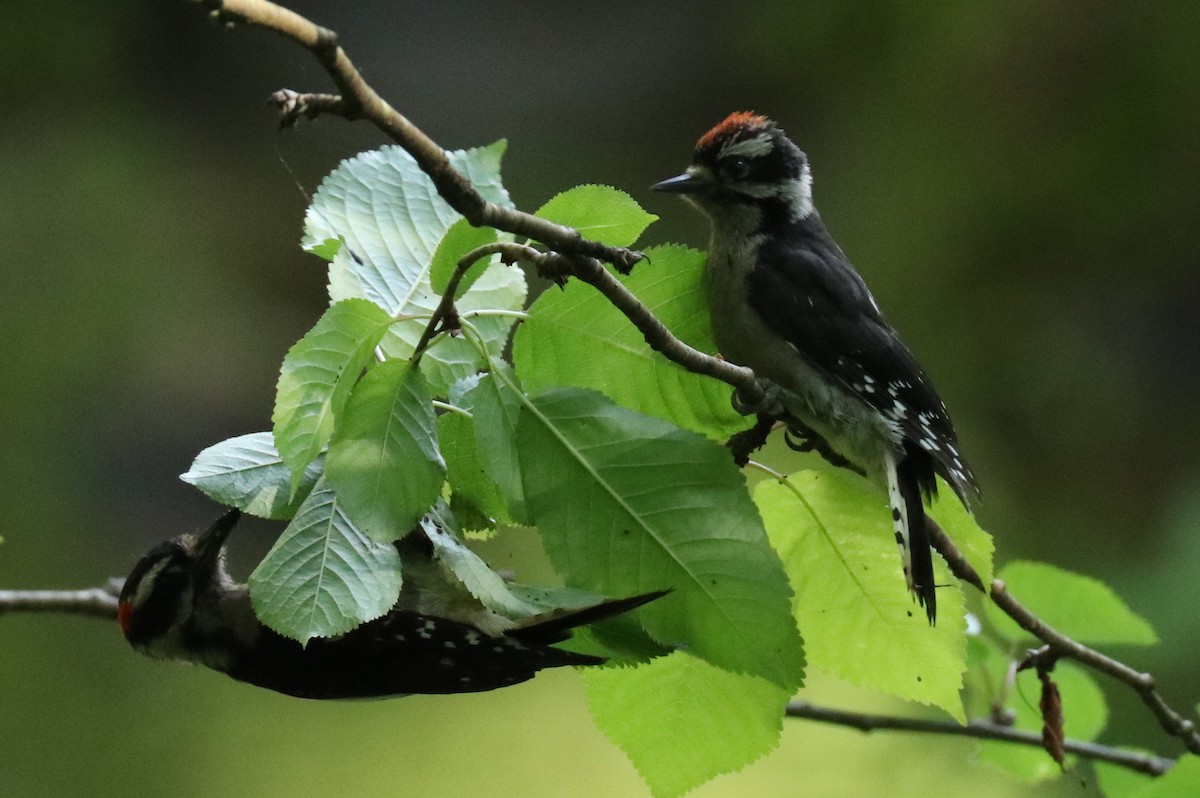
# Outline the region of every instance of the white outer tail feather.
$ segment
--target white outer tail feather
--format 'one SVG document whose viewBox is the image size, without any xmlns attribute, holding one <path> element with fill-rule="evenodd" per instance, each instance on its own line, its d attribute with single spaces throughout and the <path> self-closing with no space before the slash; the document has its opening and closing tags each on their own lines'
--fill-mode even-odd
<svg viewBox="0 0 1200 798">
<path fill-rule="evenodd" d="M 916 595 L 917 591 L 912 572 L 911 534 L 909 528 L 909 517 L 907 503 L 900 488 L 897 470 L 897 462 L 894 454 L 889 453 L 885 458 L 885 465 L 888 494 L 894 528 L 895 539 L 900 552 L 905 580 L 910 593 Z"/>
</svg>

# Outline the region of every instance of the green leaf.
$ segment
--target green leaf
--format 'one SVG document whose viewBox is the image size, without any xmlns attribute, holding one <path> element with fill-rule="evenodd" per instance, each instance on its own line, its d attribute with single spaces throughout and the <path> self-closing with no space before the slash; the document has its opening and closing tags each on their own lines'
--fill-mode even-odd
<svg viewBox="0 0 1200 798">
<path fill-rule="evenodd" d="M 283 635 L 304 643 L 315 637 L 328 637 L 346 633 L 362 623 L 384 615 L 397 601 L 401 586 L 400 558 L 394 546 L 374 542 L 365 536 L 342 511 L 332 490 L 321 480 L 288 526 L 248 580 L 255 613 L 268 626 Z"/>
<path fill-rule="evenodd" d="M 626 753 L 657 798 L 674 798 L 720 774 L 739 770 L 777 747 L 781 732 L 783 710 L 791 694 L 768 680 L 724 671 L 681 651 L 634 668 L 593 668 L 583 672 L 589 708 L 600 730 Z"/>
<path fill-rule="evenodd" d="M 1176 798 L 1200 795 L 1200 757 L 1183 755 L 1166 774 L 1156 778 L 1133 772 L 1123 767 L 1100 761 L 1093 762 L 1099 784 L 1107 798 Z"/>
<path fill-rule="evenodd" d="M 430 271 L 431 286 L 434 292 L 441 295 L 445 294 L 450 279 L 456 270 L 458 261 L 469 252 L 482 246 L 497 242 L 497 231 L 490 227 L 476 227 L 464 218 L 451 225 L 439 244 L 433 256 Z M 475 264 L 467 271 L 459 285 L 456 297 L 461 297 L 487 268 L 488 264 L 497 262 L 498 256 L 492 255 Z"/>
<path fill-rule="evenodd" d="M 632 245 L 649 225 L 659 218 L 646 212 L 626 193 L 610 186 L 598 185 L 582 185 L 558 194 L 540 208 L 535 215 L 553 222 L 575 228 L 585 237 L 613 247 L 627 247 Z"/>
<path fill-rule="evenodd" d="M 976 634 L 967 634 L 967 671 L 964 677 L 964 691 L 963 698 L 968 717 L 978 717 L 987 715 L 1008 696 L 1008 689 L 1006 682 L 1011 661 L 1008 654 L 993 637 Z"/>
<path fill-rule="evenodd" d="M 560 388 L 533 398 L 523 406 L 518 425 L 520 465 L 528 511 L 541 531 L 549 557 L 568 584 L 620 597 L 670 587 L 673 593 L 642 608 L 641 617 L 647 631 L 660 643 L 686 645 L 691 653 L 729 670 L 759 675 L 789 689 L 803 681 L 803 645 L 789 610 L 790 588 L 746 491 L 744 478 L 723 447 L 700 436 L 619 407 L 595 392 Z"/>
<path fill-rule="evenodd" d="M 487 375 L 478 380 L 477 385 L 463 393 L 461 404 L 472 413 L 477 443 L 483 458 L 484 467 L 504 498 L 509 514 L 516 522 L 527 525 L 531 524 L 527 508 L 516 444 L 516 427 L 520 412 L 521 397 L 513 385 L 514 378 L 506 365 L 495 363 L 497 373 Z"/>
<path fill-rule="evenodd" d="M 1156 780 L 1142 792 L 1138 793 L 1138 798 L 1175 798 L 1179 796 L 1196 795 L 1200 794 L 1200 757 L 1183 755 L 1167 774 Z"/>
<path fill-rule="evenodd" d="M 471 595 L 480 601 L 487 609 L 513 619 L 523 618 L 543 612 L 542 608 L 515 595 L 501 576 L 494 571 L 474 552 L 462 543 L 453 532 L 452 520 L 443 505 L 433 514 L 437 521 L 427 516 L 420 524 L 422 530 L 433 545 L 436 559 L 451 571 Z"/>
<path fill-rule="evenodd" d="M 806 637 L 810 665 L 856 684 L 939 707 L 959 721 L 966 721 L 959 694 L 966 658 L 963 594 L 938 555 L 934 556 L 937 579 L 939 608 L 938 624 L 931 628 L 907 591 L 885 501 L 865 479 L 832 467 L 826 470 L 794 473 L 785 485 L 772 481 L 761 482 L 753 493 L 772 542 L 782 558 L 795 594 L 795 616 Z"/>
<path fill-rule="evenodd" d="M 308 251 L 327 261 L 333 261 L 341 248 L 343 242 L 339 239 L 333 238 L 328 238 L 323 241 L 308 247 Z"/>
<path fill-rule="evenodd" d="M 1011 594 L 1044 622 L 1080 642 L 1093 645 L 1100 644 L 1151 645 L 1159 641 L 1150 624 L 1135 613 L 1106 585 L 1096 579 L 1038 562 L 1015 561 L 1001 569 L 999 576 Z M 985 607 L 985 613 L 990 623 L 1002 634 L 1012 639 L 1024 639 L 1030 636 L 990 601 Z"/>
<path fill-rule="evenodd" d="M 303 247 L 311 252 L 328 239 L 344 240 L 330 273 L 331 298 L 364 297 L 397 315 L 416 312 L 414 304 L 428 312 L 434 308 L 428 289 L 428 272 L 435 250 L 451 225 L 461 217 L 438 194 L 436 188 L 408 153 L 398 146 L 388 146 L 345 160 L 323 180 L 306 214 Z M 486 200 L 505 206 L 513 205 L 500 180 L 500 163 L 506 144 L 502 141 L 486 147 L 448 153 L 451 165 L 463 172 Z"/>
<path fill-rule="evenodd" d="M 369 370 L 353 391 L 331 441 L 326 460 L 326 475 L 341 501 L 344 512 L 374 541 L 389 542 L 404 536 L 439 497 L 446 468 L 438 448 L 436 419 L 422 374 L 404 361 L 386 361 Z"/>
<path fill-rule="evenodd" d="M 502 522 L 508 520 L 505 502 L 495 481 L 489 476 L 486 462 L 476 441 L 474 419 L 452 411 L 438 417 L 438 434 L 447 468 L 447 479 L 456 498 L 469 503 L 487 518 Z"/>
<path fill-rule="evenodd" d="M 939 478 L 939 492 L 929 508 L 929 514 L 942 528 L 955 543 L 959 550 L 979 575 L 984 585 L 989 585 L 993 578 L 993 566 L 994 544 L 992 537 L 984 531 L 947 484 Z"/>
<path fill-rule="evenodd" d="M 575 280 L 560 291 L 546 291 L 529 307 L 529 316 L 514 336 L 512 360 L 528 392 L 535 393 L 561 386 L 587 387 L 603 392 L 620 405 L 723 441 L 749 425 L 746 419 L 731 408 L 729 385 L 686 371 L 651 349 L 628 319 L 592 287 Z M 716 352 L 703 285 L 704 254 L 677 245 L 647 249 L 648 263 L 621 280 L 678 338 L 702 352 Z"/>
<path fill-rule="evenodd" d="M 431 267 L 448 231 L 462 218 L 438 195 L 435 187 L 410 156 L 398 147 L 386 147 L 345 160 L 321 185 L 306 216 L 305 248 L 311 249 L 327 238 L 341 238 L 344 242 L 330 266 L 330 295 L 334 300 L 358 296 L 372 300 L 399 321 L 390 326 L 380 345 L 389 358 L 409 359 L 440 298 L 431 285 Z M 523 307 L 527 290 L 521 270 L 495 263 L 472 270 L 472 284 L 457 304 L 460 312 L 486 309 L 512 311 Z M 422 365 L 434 395 L 441 395 L 454 380 L 483 369 L 487 362 L 467 340 L 443 336 L 427 351 Z M 505 207 L 512 204 L 500 181 L 500 163 L 506 144 L 501 141 L 487 147 L 448 153 L 450 163 L 467 177 L 485 199 Z M 512 317 L 491 317 L 476 320 L 490 353 L 497 356 L 502 352 L 513 323 Z M 443 258 L 457 257 L 447 248 Z"/>
<path fill-rule="evenodd" d="M 488 268 L 474 284 L 469 292 L 455 303 L 465 326 L 470 325 L 473 334 L 477 333 L 488 356 L 481 355 L 476 345 L 465 336 L 440 336 L 427 351 L 420 364 L 435 395 L 445 396 L 452 384 L 486 369 L 490 358 L 500 359 L 516 319 L 514 312 L 523 308 L 527 291 L 524 274 L 519 268 L 497 263 Z M 390 337 L 384 337 L 384 349 L 394 356 L 408 358 L 407 350 L 395 351 Z M 471 317 L 478 311 L 498 311 L 508 314 Z"/>
<path fill-rule="evenodd" d="M 1069 662 L 1059 661 L 1051 675 L 1058 687 L 1062 701 L 1064 721 L 1064 733 L 1067 738 L 1088 741 L 1095 740 L 1103 730 L 1107 721 L 1107 707 L 1103 692 L 1087 672 Z M 984 741 L 980 747 L 980 759 L 1003 769 L 1028 782 L 1037 782 L 1057 778 L 1063 772 L 1044 750 L 998 742 Z M 1008 707 L 1015 712 L 1015 728 L 1040 732 L 1043 724 L 1038 705 L 1042 687 L 1034 671 L 1024 671 L 1018 675 L 1013 699 Z M 1067 754 L 1067 767 L 1071 768 L 1077 757 Z"/>
<path fill-rule="evenodd" d="M 1157 784 L 1160 780 L 1145 774 L 1130 770 L 1125 767 L 1093 759 L 1092 766 L 1095 771 L 1097 784 L 1101 794 L 1107 798 L 1139 798 L 1152 783 Z M 1166 798 L 1179 795 L 1200 794 L 1200 778 L 1193 782 L 1192 790 L 1174 791 L 1161 794 Z M 1130 749 L 1146 755 L 1153 755 L 1153 752 L 1145 749 Z"/>
<path fill-rule="evenodd" d="M 340 238 L 345 242 L 330 266 L 330 296 L 335 300 L 356 296 L 370 299 L 395 317 L 424 316 L 399 322 L 390 330 L 383 347 L 391 357 L 408 358 L 439 300 L 430 283 L 430 269 L 436 249 L 450 227 L 461 217 L 438 195 L 436 188 L 411 157 L 401 147 L 389 146 L 347 159 L 321 183 L 306 214 L 304 245 L 307 250 L 328 238 Z M 505 207 L 512 204 L 500 181 L 500 162 L 506 145 L 502 141 L 483 148 L 447 153 L 452 166 L 463 172 L 485 199 Z"/>
<path fill-rule="evenodd" d="M 270 432 L 260 432 L 235 437 L 206 448 L 196 457 L 188 471 L 180 476 L 181 480 L 196 487 L 219 503 L 236 507 L 249 514 L 270 519 L 290 519 L 315 485 L 323 470 L 323 459 L 319 456 L 304 468 L 295 497 L 291 499 L 291 472 L 283 463 Z"/>
<path fill-rule="evenodd" d="M 335 417 L 342 411 L 353 386 L 392 319 L 374 303 L 359 298 L 336 302 L 323 314 L 314 327 L 291 348 L 283 360 L 272 418 L 275 443 L 284 463 L 292 473 L 291 492 L 296 493 L 303 478 L 305 468 L 319 453 L 332 435 Z"/>
</svg>

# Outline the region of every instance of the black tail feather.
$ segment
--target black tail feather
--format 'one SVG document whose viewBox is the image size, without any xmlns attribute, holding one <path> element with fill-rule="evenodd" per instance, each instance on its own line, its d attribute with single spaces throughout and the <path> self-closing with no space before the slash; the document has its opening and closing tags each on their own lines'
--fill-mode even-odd
<svg viewBox="0 0 1200 798">
<path fill-rule="evenodd" d="M 925 609 L 931 626 L 936 623 L 936 597 L 931 544 L 927 527 L 922 495 L 926 481 L 922 477 L 922 464 L 917 457 L 908 456 L 897 465 L 897 476 L 900 490 L 906 506 L 910 543 L 912 578 L 918 601 Z"/>
<path fill-rule="evenodd" d="M 545 645 L 564 641 L 570 637 L 571 630 L 577 627 L 597 622 L 632 610 L 667 594 L 670 590 L 660 590 L 625 598 L 609 600 L 576 609 L 568 609 L 556 611 L 533 617 L 525 625 L 509 630 L 507 636 L 524 642 Z"/>
</svg>

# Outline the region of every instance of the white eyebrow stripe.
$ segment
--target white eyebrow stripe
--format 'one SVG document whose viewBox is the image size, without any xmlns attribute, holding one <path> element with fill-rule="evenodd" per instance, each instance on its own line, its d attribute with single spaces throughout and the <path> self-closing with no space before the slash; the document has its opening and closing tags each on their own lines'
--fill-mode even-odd
<svg viewBox="0 0 1200 798">
<path fill-rule="evenodd" d="M 168 563 L 165 559 L 153 564 L 142 577 L 141 581 L 137 584 L 132 602 L 135 607 L 141 607 L 149 598 L 153 591 L 154 583 L 166 568 Z"/>
<path fill-rule="evenodd" d="M 755 158 L 770 154 L 774 148 L 774 142 L 770 135 L 763 134 L 728 145 L 719 153 L 721 158 L 736 156 Z"/>
</svg>

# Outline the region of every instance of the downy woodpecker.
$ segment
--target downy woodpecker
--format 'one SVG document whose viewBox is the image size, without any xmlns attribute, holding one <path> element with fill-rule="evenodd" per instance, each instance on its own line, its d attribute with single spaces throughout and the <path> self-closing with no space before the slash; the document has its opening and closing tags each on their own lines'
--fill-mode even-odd
<svg viewBox="0 0 1200 798">
<path fill-rule="evenodd" d="M 128 577 L 119 598 L 118 619 L 123 633 L 133 647 L 152 657 L 197 663 L 225 673 L 235 679 L 289 695 L 313 699 L 341 699 L 487 691 L 529 680 L 542 668 L 601 664 L 603 657 L 565 651 L 551 646 L 570 637 L 570 629 L 629 611 L 663 594 L 651 593 L 570 610 L 553 611 L 515 622 L 487 610 L 432 558 L 432 548 L 420 530 L 415 530 L 400 543 L 405 580 L 398 603 L 385 615 L 338 637 L 310 639 L 306 647 L 267 628 L 254 614 L 247 585 L 236 583 L 225 566 L 225 542 L 241 514 L 233 509 L 200 534 L 187 534 L 162 543 L 141 558 Z"/>
<path fill-rule="evenodd" d="M 788 413 L 886 488 L 907 585 L 926 610 L 931 625 L 937 619 L 932 557 L 922 501 L 936 492 L 936 475 L 941 475 L 964 502 L 978 492 L 973 475 L 961 455 L 949 414 L 922 368 L 882 314 L 868 288 L 830 234 L 813 205 L 809 159 L 769 118 L 745 112 L 732 114 L 698 140 L 688 171 L 652 186 L 657 190 L 677 193 L 707 216 L 712 230 L 706 274 L 713 329 L 721 355 L 782 388 L 778 401 Z"/>
</svg>

